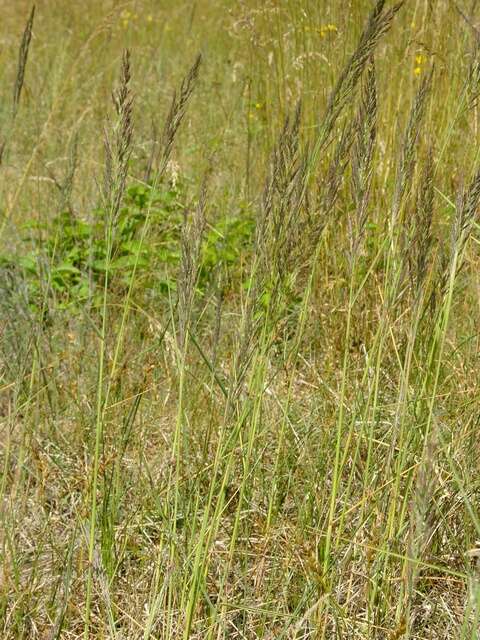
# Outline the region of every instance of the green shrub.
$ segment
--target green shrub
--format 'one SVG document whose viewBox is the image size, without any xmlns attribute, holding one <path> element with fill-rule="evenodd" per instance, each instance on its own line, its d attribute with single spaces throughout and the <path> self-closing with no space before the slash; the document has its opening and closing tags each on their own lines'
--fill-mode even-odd
<svg viewBox="0 0 480 640">
<path fill-rule="evenodd" d="M 47 297 L 61 308 L 73 307 L 95 299 L 103 286 L 107 264 L 106 211 L 98 207 L 86 220 L 71 211 L 65 211 L 54 217 L 50 224 L 28 220 L 23 226 L 22 243 L 24 250 L 20 257 L 6 254 L 0 256 L 1 264 L 19 270 L 27 285 L 31 306 L 36 307 L 47 291 Z M 176 278 L 181 249 L 181 229 L 186 209 L 185 187 L 181 184 L 155 187 L 147 185 L 133 185 L 127 189 L 124 204 L 114 225 L 112 253 L 109 268 L 109 287 L 120 292 L 127 287 L 134 274 L 136 286 L 159 295 L 165 295 L 176 288 Z M 232 215 L 226 214 L 218 218 L 214 225 L 209 225 L 203 244 L 202 259 L 198 287 L 203 290 L 209 285 L 216 270 L 221 266 L 227 270 L 230 280 L 243 277 L 242 254 L 250 250 L 255 220 L 246 209 Z"/>
</svg>

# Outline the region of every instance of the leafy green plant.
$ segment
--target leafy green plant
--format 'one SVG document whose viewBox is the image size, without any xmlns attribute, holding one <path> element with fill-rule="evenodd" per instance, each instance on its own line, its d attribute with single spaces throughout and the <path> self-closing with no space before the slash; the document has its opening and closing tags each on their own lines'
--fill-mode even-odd
<svg viewBox="0 0 480 640">
<path fill-rule="evenodd" d="M 217 220 L 215 226 L 211 226 L 205 236 L 200 277 L 200 286 L 204 286 L 215 269 L 222 266 L 229 272 L 230 277 L 244 279 L 245 275 L 242 269 L 242 256 L 250 252 L 255 224 L 254 218 L 248 209 L 242 208 L 235 214 L 231 215 L 227 214 Z"/>
<path fill-rule="evenodd" d="M 46 289 L 61 308 L 72 307 L 95 297 L 104 278 L 107 254 L 105 235 L 105 211 L 98 207 L 86 221 L 71 211 L 60 212 L 49 224 L 32 220 L 24 223 L 22 242 L 25 250 L 21 257 L 5 254 L 0 257 L 1 264 L 20 270 L 27 284 L 31 304 L 35 307 Z M 120 211 L 113 241 L 112 259 L 109 267 L 111 287 L 121 290 L 128 285 L 134 269 L 137 285 L 163 295 L 176 288 L 175 278 L 180 257 L 180 239 L 183 216 L 187 214 L 184 184 L 178 183 L 174 185 L 164 184 L 154 187 L 144 184 L 130 186 L 127 190 L 123 207 Z M 219 265 L 227 269 L 231 278 L 241 277 L 242 254 L 249 250 L 255 221 L 247 209 L 242 209 L 234 215 L 225 214 L 209 227 L 202 250 L 202 262 L 198 287 L 205 289 Z M 150 218 L 150 233 L 143 239 L 141 231 L 148 214 Z"/>
</svg>

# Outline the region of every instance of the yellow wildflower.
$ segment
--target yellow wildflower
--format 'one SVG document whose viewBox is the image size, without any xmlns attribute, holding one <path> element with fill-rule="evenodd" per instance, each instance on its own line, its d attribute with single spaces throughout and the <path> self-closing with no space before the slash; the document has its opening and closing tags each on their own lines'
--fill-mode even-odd
<svg viewBox="0 0 480 640">
<path fill-rule="evenodd" d="M 422 70 L 420 66 L 418 66 L 414 68 L 414 73 L 417 77 L 418 76 L 422 73 Z"/>
<path fill-rule="evenodd" d="M 326 37 L 328 33 L 337 33 L 338 29 L 335 25 L 330 23 L 330 24 L 325 25 L 321 26 L 318 30 L 322 38 Z"/>
</svg>

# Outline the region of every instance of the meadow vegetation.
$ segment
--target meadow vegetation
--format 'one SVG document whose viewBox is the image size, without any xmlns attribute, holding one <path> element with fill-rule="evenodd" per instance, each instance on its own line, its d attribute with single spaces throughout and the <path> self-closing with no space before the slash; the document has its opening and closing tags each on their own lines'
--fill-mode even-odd
<svg viewBox="0 0 480 640">
<path fill-rule="evenodd" d="M 480 7 L 469 0 L 282 0 L 209 0 L 51 1 L 0 0 L 2 15 L 0 62 L 0 637 L 6 640 L 105 639 L 117 640 L 324 639 L 475 639 L 480 637 L 480 472 L 479 407 Z"/>
</svg>

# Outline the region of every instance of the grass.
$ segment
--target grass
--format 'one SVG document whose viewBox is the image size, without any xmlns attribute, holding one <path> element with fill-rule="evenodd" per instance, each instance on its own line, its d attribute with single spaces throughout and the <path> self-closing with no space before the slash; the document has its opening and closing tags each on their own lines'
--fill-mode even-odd
<svg viewBox="0 0 480 640">
<path fill-rule="evenodd" d="M 330 638 L 475 640 L 480 630 L 479 408 L 479 251 L 480 160 L 478 152 L 479 10 L 470 2 L 338 2 L 229 3 L 221 1 L 92 3 L 5 3 L 3 7 L 0 128 L 0 317 L 0 467 L 0 636 L 6 639 L 270 639 Z"/>
</svg>

